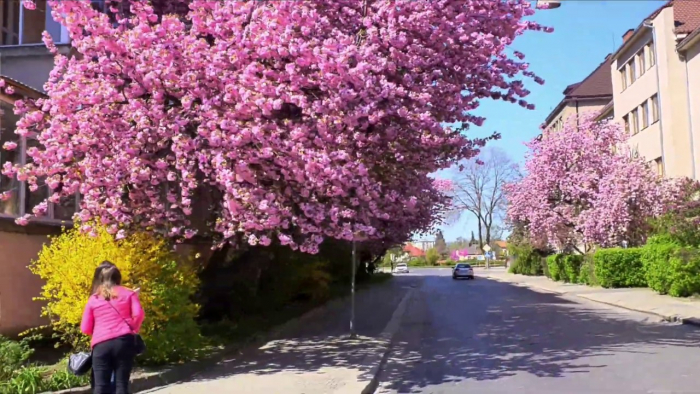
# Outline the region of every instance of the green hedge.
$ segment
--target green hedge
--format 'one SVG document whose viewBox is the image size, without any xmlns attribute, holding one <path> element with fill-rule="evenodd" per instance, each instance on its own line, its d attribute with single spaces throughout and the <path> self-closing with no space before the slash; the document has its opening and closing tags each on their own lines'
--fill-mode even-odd
<svg viewBox="0 0 700 394">
<path fill-rule="evenodd" d="M 593 256 L 589 254 L 582 257 L 582 263 L 579 272 L 578 284 L 579 283 L 591 286 L 595 286 L 600 285 L 595 275 L 594 268 L 595 268 Z"/>
<path fill-rule="evenodd" d="M 583 255 L 574 255 L 556 254 L 548 256 L 546 260 L 547 276 L 556 281 L 562 281 L 570 283 L 582 283 L 580 279 L 580 272 L 583 261 Z"/>
<path fill-rule="evenodd" d="M 530 247 L 521 247 L 523 248 L 518 248 L 515 260 L 511 265 L 509 269 L 510 273 L 534 276 L 543 275 L 543 269 L 540 255 L 535 250 Z"/>
<path fill-rule="evenodd" d="M 556 281 L 562 280 L 563 264 L 562 257 L 564 256 L 560 254 L 556 254 L 546 257 L 546 263 L 548 274 L 547 276 L 553 280 Z"/>
<path fill-rule="evenodd" d="M 672 273 L 670 261 L 672 256 L 682 247 L 671 241 L 666 237 L 655 236 L 650 238 L 647 243 L 642 249 L 642 254 L 641 258 L 645 269 L 647 283 L 650 288 L 662 294 L 668 294 L 672 283 L 671 279 Z"/>
<path fill-rule="evenodd" d="M 651 237 L 643 249 L 642 258 L 646 273 L 646 277 L 649 287 L 661 294 L 667 294 L 677 297 L 686 297 L 700 292 L 700 250 L 692 247 L 682 247 L 665 237 Z"/>
<path fill-rule="evenodd" d="M 671 284 L 668 291 L 668 294 L 675 297 L 686 297 L 700 293 L 700 251 L 696 248 L 685 248 L 676 252 L 669 261 L 671 268 Z"/>
<path fill-rule="evenodd" d="M 583 255 L 564 255 L 562 260 L 563 270 L 563 281 L 571 283 L 580 283 L 579 279 L 580 275 L 580 269 L 583 262 Z"/>
<path fill-rule="evenodd" d="M 641 260 L 642 248 L 630 248 L 626 249 L 618 248 L 612 248 L 610 249 L 600 249 L 595 252 L 594 257 L 594 273 L 600 285 L 606 288 L 639 287 L 645 287 L 647 284 L 644 266 Z"/>
<path fill-rule="evenodd" d="M 409 260 L 407 264 L 410 267 L 418 267 L 427 266 L 429 265 L 427 260 L 423 257 L 417 257 Z"/>
</svg>

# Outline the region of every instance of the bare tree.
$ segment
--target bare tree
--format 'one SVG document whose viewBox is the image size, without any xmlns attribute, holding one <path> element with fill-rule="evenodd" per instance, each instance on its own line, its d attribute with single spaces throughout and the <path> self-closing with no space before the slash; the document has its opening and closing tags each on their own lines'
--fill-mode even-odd
<svg viewBox="0 0 700 394">
<path fill-rule="evenodd" d="M 506 205 L 506 197 L 503 190 L 503 186 L 518 179 L 520 175 L 518 167 L 503 150 L 496 148 L 486 148 L 479 155 L 477 159 L 462 163 L 463 169 L 453 171 L 452 181 L 454 186 L 453 196 L 453 211 L 450 216 L 453 220 L 469 212 L 478 220 L 478 233 L 479 245 L 482 249 L 485 244 L 490 244 L 493 236 L 502 237 L 502 223 L 505 215 Z"/>
</svg>

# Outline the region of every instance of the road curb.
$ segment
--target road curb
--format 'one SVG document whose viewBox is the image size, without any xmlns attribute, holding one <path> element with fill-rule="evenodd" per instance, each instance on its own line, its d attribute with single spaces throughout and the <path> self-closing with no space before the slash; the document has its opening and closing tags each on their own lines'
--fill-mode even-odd
<svg viewBox="0 0 700 394">
<path fill-rule="evenodd" d="M 350 296 L 344 296 L 329 301 L 324 304 L 310 310 L 298 317 L 281 324 L 262 334 L 256 336 L 249 341 L 225 347 L 200 361 L 194 361 L 162 370 L 150 375 L 140 376 L 131 379 L 130 391 L 137 392 L 148 390 L 193 378 L 199 373 L 218 364 L 222 356 L 242 351 L 248 348 L 257 348 L 274 339 L 283 332 L 321 313 L 332 306 L 347 300 Z M 78 387 L 54 392 L 45 392 L 40 394 L 90 394 L 92 391 L 90 387 Z"/>
<path fill-rule="evenodd" d="M 546 292 L 563 296 L 575 297 L 598 303 L 639 313 L 641 313 L 661 318 L 663 321 L 675 323 L 680 323 L 684 325 L 688 325 L 700 328 L 700 318 L 685 318 L 680 316 L 674 315 L 673 316 L 665 315 L 651 311 L 633 308 L 610 302 L 603 301 L 588 297 L 584 295 L 560 292 L 532 285 L 524 284 L 520 282 L 513 282 L 493 277 L 486 276 L 486 278 L 503 283 L 507 283 L 544 291 Z"/>
<path fill-rule="evenodd" d="M 415 291 L 415 288 L 411 288 L 404 296 L 397 307 L 386 327 L 379 336 L 387 341 L 386 348 L 380 357 L 374 356 L 368 356 L 363 363 L 363 365 L 373 365 L 368 373 L 372 376 L 370 381 L 360 394 L 371 394 L 375 392 L 379 384 L 380 375 L 389 358 L 389 356 L 393 348 L 395 336 L 400 327 L 402 319 L 406 311 L 407 306 Z"/>
</svg>

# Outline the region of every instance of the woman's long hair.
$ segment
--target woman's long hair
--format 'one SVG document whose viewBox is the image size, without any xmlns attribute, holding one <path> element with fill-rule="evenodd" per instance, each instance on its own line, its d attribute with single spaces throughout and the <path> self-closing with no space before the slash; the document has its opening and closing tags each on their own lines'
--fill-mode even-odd
<svg viewBox="0 0 700 394">
<path fill-rule="evenodd" d="M 94 275 L 92 286 L 92 295 L 101 295 L 105 300 L 109 300 L 116 296 L 114 287 L 121 285 L 122 278 L 119 269 L 112 263 L 105 260 L 96 269 Z"/>
</svg>

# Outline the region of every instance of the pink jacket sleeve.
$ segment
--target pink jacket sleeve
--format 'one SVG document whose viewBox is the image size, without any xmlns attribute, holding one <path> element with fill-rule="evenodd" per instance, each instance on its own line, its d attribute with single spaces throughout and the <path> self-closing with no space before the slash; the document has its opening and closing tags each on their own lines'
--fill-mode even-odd
<svg viewBox="0 0 700 394">
<path fill-rule="evenodd" d="M 91 303 L 88 301 L 83 314 L 81 324 L 81 330 L 84 334 L 89 335 L 93 335 L 94 325 L 94 318 Z"/>
<path fill-rule="evenodd" d="M 130 298 L 131 302 L 131 316 L 132 328 L 137 334 L 140 330 L 140 329 L 145 317 L 145 313 L 142 307 L 139 299 L 138 294 L 134 293 Z"/>
</svg>

